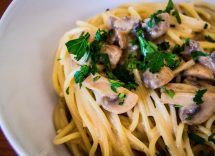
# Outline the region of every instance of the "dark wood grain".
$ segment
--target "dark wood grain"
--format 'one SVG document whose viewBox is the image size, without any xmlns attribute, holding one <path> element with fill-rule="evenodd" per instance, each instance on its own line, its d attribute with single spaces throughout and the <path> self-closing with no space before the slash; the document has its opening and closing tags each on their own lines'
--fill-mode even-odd
<svg viewBox="0 0 215 156">
<path fill-rule="evenodd" d="M 14 151 L 4 136 L 0 128 L 0 156 L 16 156 L 17 154 L 16 155 Z M 1 17 L 8 6 L 10 4 L 12 0 L 0 0 L 0 19 Z"/>
</svg>

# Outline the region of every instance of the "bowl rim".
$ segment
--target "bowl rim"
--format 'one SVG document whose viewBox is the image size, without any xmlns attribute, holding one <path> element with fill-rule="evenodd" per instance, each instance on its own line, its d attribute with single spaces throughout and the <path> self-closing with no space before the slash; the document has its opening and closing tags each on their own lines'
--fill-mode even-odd
<svg viewBox="0 0 215 156">
<path fill-rule="evenodd" d="M 9 127 L 7 122 L 6 121 L 3 113 L 0 113 L 0 127 L 2 132 L 5 136 L 7 140 L 12 147 L 16 154 L 21 155 L 27 155 L 27 150 L 24 149 L 21 144 L 16 138 L 13 134 L 10 127 Z M 3 14 L 0 20 L 0 30 L 1 32 L 1 27 L 3 27 L 3 26 L 6 22 L 9 16 L 11 16 L 11 13 L 14 8 L 19 4 L 20 0 L 13 0 L 7 8 Z"/>
</svg>

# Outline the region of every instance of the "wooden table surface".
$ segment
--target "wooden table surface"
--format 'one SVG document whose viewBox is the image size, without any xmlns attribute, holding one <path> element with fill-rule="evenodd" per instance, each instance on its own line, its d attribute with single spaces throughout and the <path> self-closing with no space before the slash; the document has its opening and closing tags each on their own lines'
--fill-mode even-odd
<svg viewBox="0 0 215 156">
<path fill-rule="evenodd" d="M 15 152 L 14 151 L 10 145 L 5 138 L 2 132 L 1 133 L 1 128 L 0 130 L 0 156 L 16 156 Z M 0 0 L 0 19 L 2 15 L 7 7 L 11 2 L 13 0 Z"/>
</svg>

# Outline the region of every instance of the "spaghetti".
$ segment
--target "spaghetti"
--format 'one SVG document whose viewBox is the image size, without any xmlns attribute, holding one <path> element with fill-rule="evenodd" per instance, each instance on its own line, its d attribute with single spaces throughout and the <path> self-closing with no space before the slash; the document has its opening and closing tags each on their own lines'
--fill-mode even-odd
<svg viewBox="0 0 215 156">
<path fill-rule="evenodd" d="M 105 76 L 102 72 L 105 67 L 102 65 L 97 65 L 97 77 L 91 75 L 83 81 L 82 87 L 76 83 L 75 74 L 81 67 L 74 61 L 65 44 L 72 40 L 76 39 L 88 31 L 89 35 L 89 42 L 93 42 L 98 30 L 110 30 L 109 24 L 106 19 L 111 16 L 117 19 L 121 19 L 125 17 L 130 17 L 140 21 L 145 20 L 158 10 L 164 10 L 166 4 L 160 3 L 132 3 L 122 5 L 116 8 L 97 15 L 91 18 L 86 22 L 82 21 L 77 21 L 77 27 L 65 33 L 61 39 L 57 51 L 53 73 L 53 85 L 59 97 L 59 102 L 55 108 L 53 118 L 57 134 L 54 140 L 54 144 L 66 144 L 70 152 L 76 156 L 88 155 L 92 156 L 97 155 L 102 155 L 106 156 L 113 155 L 124 155 L 128 156 L 137 155 L 167 155 L 182 156 L 186 155 L 191 156 L 205 153 L 213 155 L 215 150 L 214 138 L 209 139 L 210 136 L 214 137 L 215 128 L 214 124 L 215 116 L 214 112 L 204 122 L 197 124 L 190 124 L 192 120 L 183 122 L 178 110 L 184 108 L 177 108 L 173 105 L 167 102 L 162 102 L 161 92 L 156 89 L 149 89 L 142 81 L 139 69 L 133 69 L 136 85 L 136 90 L 122 89 L 123 87 L 116 88 L 117 92 L 124 93 L 119 95 L 129 94 L 134 99 L 136 94 L 139 100 L 125 112 L 118 113 L 110 111 L 122 106 L 115 104 L 110 107 L 99 103 L 94 92 L 95 88 L 90 85 L 93 81 L 87 80 L 91 76 L 94 80 L 102 81 Z M 169 20 L 170 26 L 166 33 L 152 41 L 158 43 L 165 40 L 169 42 L 171 50 L 177 44 L 181 46 L 186 38 L 199 41 L 200 47 L 210 54 L 215 47 L 215 43 L 204 39 L 204 35 L 215 39 L 215 8 L 210 4 L 199 2 L 195 3 L 180 3 L 174 6 L 179 12 L 181 23 L 178 23 L 176 18 L 171 15 Z M 181 73 L 196 64 L 194 59 L 186 61 L 186 59 L 181 61 L 180 65 L 172 71 L 174 77 L 172 81 L 182 82 Z M 104 83 L 108 85 L 109 81 L 104 78 Z M 201 140 L 201 142 L 195 141 L 195 137 Z M 122 102 L 126 103 L 127 96 Z M 86 60 L 83 64 L 90 64 Z M 158 14 L 156 18 L 160 18 Z"/>
</svg>

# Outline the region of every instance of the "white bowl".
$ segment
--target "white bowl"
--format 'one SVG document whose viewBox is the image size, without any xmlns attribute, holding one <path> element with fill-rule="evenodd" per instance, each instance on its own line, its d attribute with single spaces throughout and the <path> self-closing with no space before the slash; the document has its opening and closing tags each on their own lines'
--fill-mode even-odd
<svg viewBox="0 0 215 156">
<path fill-rule="evenodd" d="M 96 14 L 104 11 L 105 9 L 117 6 L 125 2 L 124 0 L 111 1 L 107 0 L 97 1 L 99 0 L 77 0 L 79 1 L 71 0 L 14 0 L 0 22 L 0 124 L 3 131 L 9 141 L 15 150 L 19 155 L 40 156 L 55 156 L 59 155 L 64 156 L 68 155 L 68 153 L 63 146 L 56 146 L 52 144 L 52 139 L 54 138 L 55 134 L 52 121 L 52 112 L 57 99 L 52 86 L 51 78 L 55 52 L 59 40 L 63 33 L 75 26 L 75 21 L 79 19 L 83 20 Z M 125 0 L 128 2 L 133 0 Z"/>
</svg>

